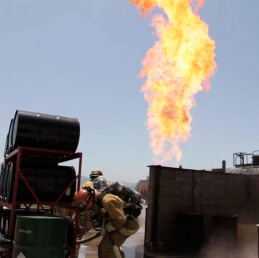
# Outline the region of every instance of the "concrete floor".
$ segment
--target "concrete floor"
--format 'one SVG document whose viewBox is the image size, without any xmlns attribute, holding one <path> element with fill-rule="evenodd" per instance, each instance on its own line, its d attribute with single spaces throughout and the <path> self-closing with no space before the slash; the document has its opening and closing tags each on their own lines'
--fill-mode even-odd
<svg viewBox="0 0 259 258">
<path fill-rule="evenodd" d="M 144 208 L 139 218 L 140 224 L 140 228 L 136 234 L 128 238 L 124 244 L 123 247 L 125 253 L 127 258 L 143 258 L 144 250 L 143 246 L 144 244 L 145 221 L 145 208 L 147 207 L 142 207 Z M 80 245 L 79 254 L 78 258 L 98 258 L 97 250 L 101 237 L 98 238 L 88 243 Z M 96 231 L 91 231 L 92 234 L 96 233 Z"/>
</svg>

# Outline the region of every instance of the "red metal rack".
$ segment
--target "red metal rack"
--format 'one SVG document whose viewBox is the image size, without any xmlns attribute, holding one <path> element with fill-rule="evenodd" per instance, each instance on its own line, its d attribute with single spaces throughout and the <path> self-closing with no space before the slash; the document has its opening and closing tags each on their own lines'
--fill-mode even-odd
<svg viewBox="0 0 259 258">
<path fill-rule="evenodd" d="M 0 213 L 4 207 L 10 208 L 11 210 L 10 217 L 9 234 L 8 233 L 9 239 L 14 239 L 15 219 L 15 212 L 17 207 L 27 209 L 32 205 L 36 205 L 38 210 L 42 211 L 46 214 L 55 214 L 56 208 L 61 207 L 68 209 L 73 209 L 72 203 L 60 202 L 60 200 L 66 192 L 75 182 L 77 179 L 76 191 L 79 191 L 80 187 L 81 172 L 82 160 L 82 153 L 78 153 L 63 151 L 46 149 L 42 149 L 26 147 L 19 146 L 19 147 L 9 154 L 5 160 L 6 164 L 12 161 L 16 161 L 16 167 L 14 183 L 13 192 L 13 198 L 11 203 L 0 202 Z M 43 162 L 49 161 L 53 162 L 57 164 L 76 159 L 79 159 L 78 172 L 75 178 L 69 184 L 54 202 L 41 202 L 28 182 L 22 171 L 21 164 L 22 160 L 29 160 L 27 159 L 35 160 L 36 159 L 38 163 Z M 17 201 L 17 193 L 19 181 L 19 178 L 21 178 L 35 199 L 36 200 L 31 202 L 23 201 Z M 76 215 L 75 217 L 74 230 L 73 249 L 69 251 L 72 255 L 75 252 L 76 242 L 78 214 L 76 209 L 75 211 Z M 11 257 L 11 250 L 7 254 L 7 258 Z"/>
</svg>

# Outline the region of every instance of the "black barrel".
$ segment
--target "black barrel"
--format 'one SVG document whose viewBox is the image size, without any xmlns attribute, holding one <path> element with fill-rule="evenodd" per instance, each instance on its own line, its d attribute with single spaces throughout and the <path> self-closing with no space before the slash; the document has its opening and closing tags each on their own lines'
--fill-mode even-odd
<svg viewBox="0 0 259 258">
<path fill-rule="evenodd" d="M 76 175 L 74 167 L 66 166 L 54 166 L 56 167 L 45 168 L 41 168 L 37 167 L 33 168 L 29 167 L 20 169 L 22 173 L 25 177 L 38 199 L 42 202 L 52 202 L 56 200 L 64 191 L 71 182 L 71 181 L 75 179 Z M 19 177 L 17 192 L 17 201 L 23 201 L 32 202 L 36 200 L 30 191 L 21 177 Z M 15 172 L 15 166 L 10 166 L 7 183 L 7 201 L 12 202 L 14 184 Z M 76 180 L 59 201 L 60 202 L 72 202 L 75 193 L 76 187 Z"/>
<path fill-rule="evenodd" d="M 8 154 L 8 150 L 9 138 L 9 134 L 8 132 L 6 139 L 4 153 L 4 157 L 5 159 Z"/>
<path fill-rule="evenodd" d="M 80 134 L 80 126 L 79 122 L 77 118 L 71 118 L 39 113 L 17 110 L 14 117 L 13 127 L 12 134 L 12 144 L 13 148 L 17 148 L 18 146 L 22 146 L 36 148 L 50 149 L 75 152 L 77 148 L 79 140 Z"/>
<path fill-rule="evenodd" d="M 5 173 L 5 164 L 4 161 L 1 165 L 1 169 L 0 180 L 0 201 L 3 201 L 4 200 L 3 193 L 3 184 Z"/>
<path fill-rule="evenodd" d="M 6 165 L 5 166 L 3 178 L 2 185 L 2 201 L 5 202 L 7 201 L 7 186 L 8 176 L 10 168 L 10 163 L 9 163 Z"/>
<path fill-rule="evenodd" d="M 12 118 L 11 120 L 8 133 L 8 154 L 12 152 L 14 149 L 12 143 L 12 137 L 13 125 L 14 121 Z"/>
<path fill-rule="evenodd" d="M 11 119 L 8 132 L 7 134 L 6 141 L 5 145 L 4 158 L 8 156 L 7 155 L 12 151 L 12 137 L 13 123 L 13 119 Z"/>
<path fill-rule="evenodd" d="M 10 203 L 11 203 L 13 194 L 13 190 L 12 192 L 13 187 L 12 186 L 14 185 L 15 173 L 16 168 L 15 163 L 11 161 L 8 166 L 8 172 L 6 176 L 5 183 L 6 184 L 5 189 L 5 202 Z"/>
</svg>

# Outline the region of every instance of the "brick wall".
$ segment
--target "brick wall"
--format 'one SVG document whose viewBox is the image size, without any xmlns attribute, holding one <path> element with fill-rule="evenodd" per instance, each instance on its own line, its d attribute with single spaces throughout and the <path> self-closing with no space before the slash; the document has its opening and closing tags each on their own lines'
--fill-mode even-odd
<svg viewBox="0 0 259 258">
<path fill-rule="evenodd" d="M 252 175 L 230 174 L 226 173 L 175 168 L 158 166 L 150 166 L 149 182 L 148 205 L 146 221 L 145 248 L 150 249 L 160 249 L 169 250 L 174 249 L 177 244 L 178 232 L 177 228 L 180 214 L 194 214 L 202 216 L 205 225 L 206 220 L 210 225 L 211 215 L 218 215 L 230 216 L 237 215 L 239 224 L 259 224 L 259 175 Z"/>
<path fill-rule="evenodd" d="M 139 188 L 138 190 L 141 195 L 142 195 L 143 199 L 147 200 L 148 196 L 148 189 L 149 183 L 149 179 L 145 179 L 147 180 L 139 180 Z"/>
</svg>

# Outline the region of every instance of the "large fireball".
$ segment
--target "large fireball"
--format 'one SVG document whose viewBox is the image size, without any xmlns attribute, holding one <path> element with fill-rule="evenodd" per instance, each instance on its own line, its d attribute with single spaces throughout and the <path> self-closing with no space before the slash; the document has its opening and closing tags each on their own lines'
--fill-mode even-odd
<svg viewBox="0 0 259 258">
<path fill-rule="evenodd" d="M 143 68 L 139 75 L 146 78 L 145 83 L 140 90 L 144 92 L 144 96 L 149 105 L 147 115 L 148 115 L 147 124 L 150 137 L 150 144 L 157 161 L 162 163 L 171 160 L 174 156 L 176 161 L 180 161 L 182 157 L 182 153 L 178 144 L 187 140 L 191 135 L 191 125 L 192 117 L 190 111 L 195 104 L 194 96 L 200 91 L 209 89 L 209 78 L 214 75 L 216 64 L 214 60 L 215 54 L 215 42 L 210 38 L 208 25 L 201 20 L 198 14 L 199 8 L 204 5 L 204 0 L 197 1 L 191 0 L 126 0 L 136 4 L 143 14 L 152 13 L 152 9 L 156 7 L 160 8 L 161 14 L 152 15 L 152 25 L 155 29 L 158 39 L 153 47 L 147 51 L 146 56 L 143 61 Z"/>
</svg>

